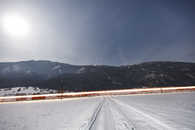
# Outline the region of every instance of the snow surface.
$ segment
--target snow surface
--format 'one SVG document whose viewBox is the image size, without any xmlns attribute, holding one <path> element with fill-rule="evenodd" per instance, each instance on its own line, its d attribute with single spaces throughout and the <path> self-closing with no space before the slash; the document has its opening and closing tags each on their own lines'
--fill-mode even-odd
<svg viewBox="0 0 195 130">
<path fill-rule="evenodd" d="M 56 90 L 48 89 L 41 89 L 37 87 L 15 87 L 13 88 L 6 88 L 0 89 L 0 96 L 10 96 L 21 95 L 25 95 L 40 94 L 45 94 L 54 93 L 58 92 Z"/>
<path fill-rule="evenodd" d="M 55 70 L 61 68 L 61 66 L 59 65 L 57 65 L 53 67 L 52 70 Z"/>
<path fill-rule="evenodd" d="M 114 96 L 100 97 L 80 98 L 68 99 L 49 101 L 34 101 L 30 102 L 8 103 L 0 104 L 0 129 L 3 130 L 47 130 L 195 130 L 195 91 L 190 93 L 163 94 L 124 96 Z"/>
</svg>

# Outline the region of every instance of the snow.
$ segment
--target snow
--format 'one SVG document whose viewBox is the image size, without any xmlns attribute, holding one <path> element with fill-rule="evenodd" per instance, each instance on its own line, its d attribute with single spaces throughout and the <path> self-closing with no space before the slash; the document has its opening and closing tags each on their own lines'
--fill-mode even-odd
<svg viewBox="0 0 195 130">
<path fill-rule="evenodd" d="M 23 65 L 16 64 L 12 65 L 5 67 L 1 69 L 1 73 L 4 74 L 15 72 L 17 73 L 20 72 L 25 72 L 26 74 L 30 74 L 32 72 L 29 67 L 24 66 L 24 65 Z"/>
<path fill-rule="evenodd" d="M 26 73 L 27 74 L 31 74 L 32 73 L 31 70 L 27 70 Z"/>
<path fill-rule="evenodd" d="M 2 69 L 2 73 L 16 72 L 18 72 L 22 70 L 22 69 L 19 65 L 15 64 L 16 65 L 9 66 Z"/>
<path fill-rule="evenodd" d="M 144 77 L 147 79 L 155 79 L 156 76 L 158 76 L 154 73 L 150 73 L 152 74 L 148 74 Z"/>
<path fill-rule="evenodd" d="M 171 128 L 171 130 L 177 129 L 178 130 L 194 130 L 195 128 L 195 93 L 193 92 L 194 93 L 190 93 L 164 94 L 157 95 L 137 96 L 122 96 L 117 98 L 120 102 L 124 103 L 129 106 L 130 106 L 139 111 L 144 115 L 149 116 L 161 123 L 161 124 L 166 125 Z"/>
<path fill-rule="evenodd" d="M 59 72 L 57 73 L 62 73 L 61 65 L 57 65 L 53 67 L 52 70 L 57 71 Z"/>
<path fill-rule="evenodd" d="M 0 71 L 3 73 L 8 73 L 12 70 L 11 69 L 9 66 L 4 68 Z"/>
<path fill-rule="evenodd" d="M 189 93 L 161 94 L 146 95 L 122 96 L 114 96 L 82 98 L 75 98 L 47 101 L 34 101 L 30 102 L 8 103 L 0 104 L 0 130 L 13 130 L 17 129 L 22 130 L 63 130 L 130 130 L 195 130 L 195 92 L 191 92 Z"/>
<path fill-rule="evenodd" d="M 15 64 L 17 65 L 13 65 L 12 68 L 13 71 L 18 72 L 22 69 L 19 65 Z"/>
<path fill-rule="evenodd" d="M 78 74 L 83 73 L 85 73 L 86 69 L 85 67 L 81 67 L 77 72 Z"/>
<path fill-rule="evenodd" d="M 29 86 L 31 87 L 20 87 L 6 88 L 0 89 L 0 96 L 6 96 L 21 95 L 26 95 L 39 94 L 43 94 L 54 93 L 58 92 L 56 90 L 48 89 L 41 89 L 37 87 L 35 87 Z"/>
<path fill-rule="evenodd" d="M 38 102 L 27 103 L 5 104 L 0 104 L 0 129 L 3 130 L 8 130 L 6 129 L 13 130 L 79 130 L 78 127 L 80 128 L 84 128 L 90 121 L 91 117 L 91 113 L 94 113 L 94 111 L 100 103 L 98 102 L 102 101 L 98 98 L 93 98 L 91 99 L 67 100 L 58 101 Z"/>
<path fill-rule="evenodd" d="M 59 65 L 57 65 L 53 67 L 52 70 L 60 69 L 62 67 Z"/>
</svg>

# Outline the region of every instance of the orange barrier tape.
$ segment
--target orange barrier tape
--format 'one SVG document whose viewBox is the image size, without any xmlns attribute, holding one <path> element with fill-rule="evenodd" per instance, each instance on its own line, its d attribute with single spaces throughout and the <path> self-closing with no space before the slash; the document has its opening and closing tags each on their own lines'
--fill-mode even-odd
<svg viewBox="0 0 195 130">
<path fill-rule="evenodd" d="M 42 100 L 46 99 L 46 96 L 43 96 L 39 95 L 41 96 L 36 97 L 38 96 L 34 97 L 32 95 L 32 100 Z"/>
<path fill-rule="evenodd" d="M 188 92 L 195 91 L 195 86 L 190 86 L 186 87 L 172 87 L 150 88 L 132 89 L 117 90 L 101 91 L 82 92 L 68 93 L 49 94 L 41 95 L 37 95 L 19 96 L 1 97 L 0 98 L 0 103 L 3 102 L 11 102 L 22 101 L 39 100 L 43 100 L 60 99 L 68 98 L 79 97 L 83 97 L 98 96 L 115 95 L 126 95 L 143 94 L 159 93 L 163 93 L 180 92 Z"/>
<path fill-rule="evenodd" d="M 21 98 L 16 98 L 16 101 L 27 101 L 32 99 L 33 98 L 25 97 L 19 97 Z"/>
</svg>

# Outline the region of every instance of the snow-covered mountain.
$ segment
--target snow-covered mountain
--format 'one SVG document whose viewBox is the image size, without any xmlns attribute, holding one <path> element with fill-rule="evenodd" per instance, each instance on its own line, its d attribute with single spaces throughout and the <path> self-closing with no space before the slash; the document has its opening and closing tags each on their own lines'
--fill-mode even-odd
<svg viewBox="0 0 195 130">
<path fill-rule="evenodd" d="M 27 76 L 35 74 L 41 76 L 46 79 L 49 78 L 51 78 L 57 76 L 61 74 L 68 73 L 73 73 L 77 72 L 80 68 L 79 66 L 75 66 L 67 64 L 55 62 L 47 61 L 33 61 L 33 60 L 31 61 L 13 62 L 4 63 L 0 63 L 0 74 L 3 78 L 5 75 L 5 77 L 9 76 L 22 75 L 20 74 Z"/>
<path fill-rule="evenodd" d="M 139 64 L 122 66 L 86 66 L 79 66 L 61 63 L 48 61 L 24 61 L 21 62 L 0 63 L 0 88 L 8 88 L 24 86 L 26 87 L 31 86 L 38 86 L 36 87 L 47 89 L 47 88 L 59 90 L 60 89 L 67 91 L 77 91 L 100 90 L 120 89 L 131 88 L 150 87 L 165 86 L 184 86 L 195 85 L 195 63 L 173 62 L 148 62 Z"/>
</svg>

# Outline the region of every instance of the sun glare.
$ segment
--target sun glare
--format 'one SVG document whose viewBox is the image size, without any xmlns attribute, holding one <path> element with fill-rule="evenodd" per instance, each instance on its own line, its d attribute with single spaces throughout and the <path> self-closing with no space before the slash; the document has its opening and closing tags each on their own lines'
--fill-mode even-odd
<svg viewBox="0 0 195 130">
<path fill-rule="evenodd" d="M 14 14 L 10 15 L 6 15 L 4 16 L 2 21 L 3 23 L 3 28 L 6 33 L 12 36 L 17 37 L 21 37 L 26 36 L 29 32 L 29 25 L 27 21 L 21 16 L 19 15 Z"/>
</svg>

